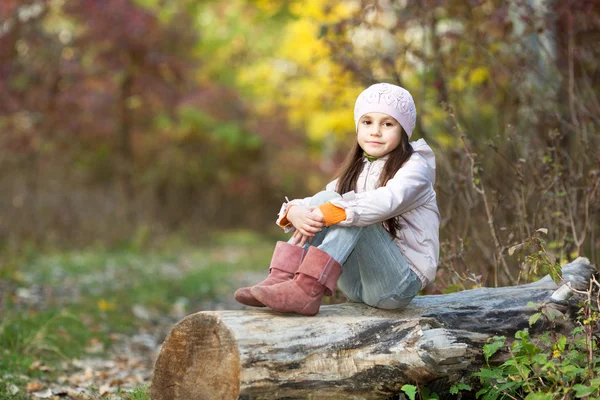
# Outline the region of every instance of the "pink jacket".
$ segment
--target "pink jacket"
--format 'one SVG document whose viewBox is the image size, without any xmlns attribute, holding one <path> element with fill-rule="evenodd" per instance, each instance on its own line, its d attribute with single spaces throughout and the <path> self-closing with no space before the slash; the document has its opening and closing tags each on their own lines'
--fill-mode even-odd
<svg viewBox="0 0 600 400">
<path fill-rule="evenodd" d="M 346 211 L 346 219 L 337 225 L 341 226 L 365 226 L 384 221 L 392 217 L 398 217 L 400 228 L 394 241 L 408 262 L 411 268 L 419 277 L 424 287 L 435 279 L 439 254 L 439 236 L 440 214 L 437 206 L 436 195 L 433 187 L 435 182 L 435 157 L 432 150 L 423 139 L 411 143 L 414 150 L 413 155 L 383 187 L 376 187 L 388 156 L 370 162 L 364 158 L 364 165 L 357 182 L 357 190 L 346 193 L 340 198 L 330 202 Z M 311 197 L 293 200 L 282 205 L 277 223 L 285 216 L 290 205 L 299 204 L 309 206 Z M 326 190 L 336 191 L 337 179 L 327 185 Z M 294 230 L 286 227 L 286 232 Z"/>
</svg>

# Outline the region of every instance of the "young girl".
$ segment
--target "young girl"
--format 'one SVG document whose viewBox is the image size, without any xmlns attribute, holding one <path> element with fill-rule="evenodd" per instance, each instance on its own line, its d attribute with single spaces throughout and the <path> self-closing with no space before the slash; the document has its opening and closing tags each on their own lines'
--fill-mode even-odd
<svg viewBox="0 0 600 400">
<path fill-rule="evenodd" d="M 277 311 L 311 315 L 317 315 L 323 295 L 331 295 L 337 285 L 350 300 L 383 309 L 400 309 L 408 305 L 418 292 L 435 278 L 439 251 L 438 233 L 440 218 L 433 186 L 435 179 L 435 156 L 423 139 L 409 143 L 416 121 L 415 104 L 409 92 L 399 86 L 381 83 L 370 86 L 360 94 L 356 101 L 354 115 L 357 133 L 357 141 L 337 179 L 327 185 L 326 190 L 304 199 L 296 199 L 283 204 L 277 222 L 286 232 L 295 231 L 293 236 L 287 243 L 278 241 L 271 262 L 269 276 L 262 282 L 252 287 L 238 289 L 235 294 L 236 300 L 243 304 L 260 307 L 267 306 Z"/>
</svg>

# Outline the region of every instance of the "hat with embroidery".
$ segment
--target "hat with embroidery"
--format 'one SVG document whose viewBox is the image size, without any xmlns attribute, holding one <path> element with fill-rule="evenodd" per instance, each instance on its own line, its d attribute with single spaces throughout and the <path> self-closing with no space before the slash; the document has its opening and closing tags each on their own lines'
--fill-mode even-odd
<svg viewBox="0 0 600 400">
<path fill-rule="evenodd" d="M 410 138 L 415 127 L 416 121 L 416 109 L 414 101 L 410 93 L 402 87 L 386 83 L 379 83 L 371 86 L 364 90 L 357 98 L 354 111 L 354 116 L 356 127 L 358 127 L 358 122 L 363 115 L 367 113 L 374 112 L 384 113 L 389 115 L 396 119 L 404 129 L 408 137 Z"/>
</svg>

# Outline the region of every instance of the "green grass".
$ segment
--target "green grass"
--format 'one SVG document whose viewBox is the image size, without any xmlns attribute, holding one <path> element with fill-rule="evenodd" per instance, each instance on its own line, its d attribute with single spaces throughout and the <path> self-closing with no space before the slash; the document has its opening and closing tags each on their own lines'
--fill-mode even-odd
<svg viewBox="0 0 600 400">
<path fill-rule="evenodd" d="M 144 249 L 137 246 L 122 245 L 115 249 L 93 248 L 80 250 L 35 252 L 28 250 L 27 254 L 16 252 L 0 254 L 0 260 L 9 261 L 0 264 L 0 283 L 11 281 L 10 287 L 31 290 L 36 287 L 44 287 L 44 294 L 41 304 L 24 304 L 12 289 L 3 295 L 4 312 L 0 324 L 0 398 L 27 398 L 21 374 L 31 378 L 37 378 L 41 372 L 28 370 L 36 359 L 49 366 L 84 355 L 86 345 L 93 337 L 109 345 L 111 333 L 132 333 L 144 326 L 151 326 L 155 318 L 171 315 L 174 305 L 184 306 L 186 314 L 200 310 L 201 303 L 233 295 L 235 277 L 247 271 L 266 271 L 275 240 L 244 231 L 214 234 L 209 245 L 197 247 L 179 243 L 158 249 Z M 147 388 L 139 388 L 135 392 L 121 394 L 124 399 L 148 399 Z M 135 317 L 134 306 L 140 307 L 151 316 L 150 320 Z M 8 388 L 12 383 L 21 390 L 15 397 L 9 397 Z"/>
</svg>

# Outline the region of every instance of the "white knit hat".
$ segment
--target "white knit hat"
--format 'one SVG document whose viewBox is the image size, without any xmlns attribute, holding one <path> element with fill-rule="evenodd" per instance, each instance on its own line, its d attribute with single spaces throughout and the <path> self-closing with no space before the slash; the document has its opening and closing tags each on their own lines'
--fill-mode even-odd
<svg viewBox="0 0 600 400">
<path fill-rule="evenodd" d="M 416 121 L 416 109 L 415 104 L 411 95 L 406 89 L 392 84 L 384 83 L 379 83 L 371 86 L 364 90 L 358 97 L 356 101 L 354 112 L 355 125 L 358 127 L 358 121 L 364 114 L 372 112 L 378 112 L 388 114 L 397 120 L 410 138 L 415 127 Z"/>
</svg>

